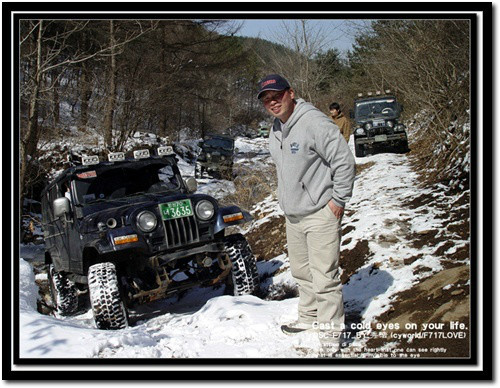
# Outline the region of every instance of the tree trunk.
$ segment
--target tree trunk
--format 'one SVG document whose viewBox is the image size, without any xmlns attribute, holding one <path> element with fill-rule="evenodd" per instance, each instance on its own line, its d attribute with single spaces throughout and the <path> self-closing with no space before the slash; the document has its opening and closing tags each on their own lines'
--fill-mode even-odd
<svg viewBox="0 0 500 388">
<path fill-rule="evenodd" d="M 60 81 L 56 74 L 55 79 L 53 85 L 53 115 L 54 127 L 53 129 L 58 133 L 58 129 L 60 120 L 60 104 L 59 89 Z"/>
<path fill-rule="evenodd" d="M 82 63 L 82 70 L 80 78 L 80 91 L 81 89 L 80 98 L 80 104 L 81 108 L 80 113 L 80 130 L 85 130 L 88 123 L 88 112 L 89 102 L 92 95 L 91 83 L 90 76 L 90 70 L 88 64 Z"/>
<path fill-rule="evenodd" d="M 29 98 L 29 115 L 28 126 L 25 137 L 21 139 L 20 153 L 21 151 L 20 182 L 20 189 L 21 205 L 25 194 L 26 187 L 29 187 L 29 182 L 26 182 L 28 175 L 28 167 L 29 159 L 34 157 L 36 151 L 40 133 L 38 122 L 39 112 L 39 100 L 41 76 L 41 65 L 42 51 L 41 46 L 43 25 L 43 21 L 39 20 L 38 33 L 36 45 L 36 57 L 34 73 L 34 85 Z"/>
<path fill-rule="evenodd" d="M 116 53 L 115 40 L 114 21 L 110 19 L 110 40 L 111 54 L 110 61 L 109 82 L 109 86 L 108 95 L 105 113 L 104 124 L 104 137 L 105 147 L 112 151 L 113 143 L 113 136 L 112 132 L 113 122 L 113 117 L 115 108 L 116 100 Z"/>
</svg>

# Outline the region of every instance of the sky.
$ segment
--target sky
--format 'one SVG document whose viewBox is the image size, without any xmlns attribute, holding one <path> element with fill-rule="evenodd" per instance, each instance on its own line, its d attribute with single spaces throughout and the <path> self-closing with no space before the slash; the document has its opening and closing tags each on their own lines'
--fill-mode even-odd
<svg viewBox="0 0 500 388">
<path fill-rule="evenodd" d="M 342 20 L 309 20 L 310 26 L 317 31 L 321 30 L 326 40 L 326 49 L 335 48 L 342 52 L 352 49 L 352 45 L 354 42 L 354 31 L 350 21 Z M 237 35 L 243 36 L 256 37 L 280 43 L 278 36 L 284 31 L 283 22 L 292 25 L 294 21 L 280 19 L 254 20 L 246 19 L 248 20 L 242 20 L 243 24 L 241 29 Z"/>
</svg>

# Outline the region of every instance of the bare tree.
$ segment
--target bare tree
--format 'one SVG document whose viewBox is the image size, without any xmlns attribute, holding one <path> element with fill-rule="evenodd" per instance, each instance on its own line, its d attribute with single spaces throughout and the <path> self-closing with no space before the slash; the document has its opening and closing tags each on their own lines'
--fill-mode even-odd
<svg viewBox="0 0 500 388">
<path fill-rule="evenodd" d="M 324 51 L 326 47 L 332 43 L 333 30 L 331 30 L 327 33 L 324 28 L 310 20 L 295 20 L 293 21 L 283 21 L 280 28 L 273 32 L 273 39 L 291 50 L 276 52 L 273 59 L 272 68 L 277 72 L 286 77 L 293 85 L 299 95 L 314 103 L 318 97 L 317 85 L 323 81 L 326 75 L 318 70 L 314 58 L 320 53 Z"/>
<path fill-rule="evenodd" d="M 155 27 L 156 22 L 136 22 L 136 29 L 111 45 L 107 44 L 101 46 L 90 52 L 83 49 L 80 45 L 75 43 L 80 35 L 88 26 L 91 21 L 67 20 L 25 20 L 21 23 L 20 36 L 21 67 L 23 74 L 20 89 L 21 95 L 27 106 L 26 123 L 21 126 L 20 147 L 20 186 L 21 197 L 25 194 L 26 188 L 30 183 L 28 179 L 30 166 L 36 159 L 39 141 L 41 136 L 40 115 L 41 98 L 42 94 L 52 92 L 54 98 L 55 87 L 67 69 L 85 62 L 96 57 L 109 54 L 123 48 L 127 44 Z M 53 112 L 57 112 L 58 106 Z"/>
<path fill-rule="evenodd" d="M 112 132 L 113 126 L 113 118 L 116 101 L 116 57 L 117 54 L 116 49 L 116 43 L 114 21 L 110 19 L 109 24 L 109 33 L 110 61 L 108 75 L 109 80 L 107 101 L 104 116 L 103 128 L 104 142 L 105 146 L 109 149 L 112 149 L 113 136 Z"/>
</svg>

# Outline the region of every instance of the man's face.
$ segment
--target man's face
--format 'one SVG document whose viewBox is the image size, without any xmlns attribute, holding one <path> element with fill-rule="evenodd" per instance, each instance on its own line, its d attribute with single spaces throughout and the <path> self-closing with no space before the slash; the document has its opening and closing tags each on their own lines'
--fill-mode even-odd
<svg viewBox="0 0 500 388">
<path fill-rule="evenodd" d="M 338 116 L 339 113 L 337 109 L 332 109 L 331 111 L 330 109 L 331 116 L 334 117 Z"/>
<path fill-rule="evenodd" d="M 294 99 L 294 91 L 291 89 L 287 89 L 282 91 L 267 91 L 262 95 L 261 100 L 264 106 L 269 113 L 275 117 L 280 119 L 283 123 L 286 122 L 293 112 L 295 104 Z"/>
</svg>

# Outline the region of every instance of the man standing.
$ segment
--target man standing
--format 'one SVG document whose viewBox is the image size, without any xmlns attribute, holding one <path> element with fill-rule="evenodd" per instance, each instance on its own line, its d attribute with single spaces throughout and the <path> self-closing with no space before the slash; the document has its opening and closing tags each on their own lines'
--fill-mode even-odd
<svg viewBox="0 0 500 388">
<path fill-rule="evenodd" d="M 354 157 L 336 125 L 321 111 L 302 99 L 297 99 L 287 80 L 276 74 L 271 74 L 260 80 L 258 97 L 266 109 L 275 119 L 269 138 L 270 153 L 277 167 L 279 204 L 286 216 L 286 227 L 288 250 L 292 275 L 297 282 L 299 289 L 298 320 L 281 327 L 283 332 L 290 335 L 307 330 L 319 329 L 319 335 L 323 349 L 333 353 L 338 352 L 344 317 L 343 301 L 339 270 L 341 220 L 346 202 L 351 198 L 355 174 Z"/>
<path fill-rule="evenodd" d="M 350 124 L 348 120 L 340 110 L 340 106 L 337 102 L 333 102 L 329 107 L 330 114 L 335 124 L 339 127 L 340 131 L 347 142 L 349 142 L 351 132 L 350 128 Z"/>
</svg>

